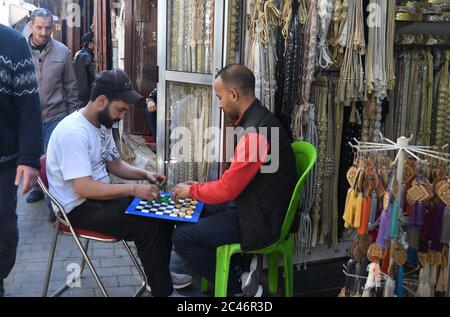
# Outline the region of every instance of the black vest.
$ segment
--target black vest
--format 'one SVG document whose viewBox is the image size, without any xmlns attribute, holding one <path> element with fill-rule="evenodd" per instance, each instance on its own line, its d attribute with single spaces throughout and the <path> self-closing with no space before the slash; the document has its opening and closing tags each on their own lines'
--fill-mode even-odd
<svg viewBox="0 0 450 317">
<path fill-rule="evenodd" d="M 255 131 L 247 130 L 254 128 L 260 133 L 266 136 L 270 146 L 269 155 L 277 155 L 279 160 L 278 169 L 269 173 L 263 173 L 261 168 L 255 177 L 236 200 L 236 204 L 241 228 L 241 246 L 243 251 L 250 251 L 266 247 L 272 244 L 279 238 L 281 229 L 297 179 L 295 160 L 288 135 L 273 114 L 256 99 L 242 117 L 236 129 L 240 127 L 246 129 L 238 135 L 238 140 L 245 135 Z M 275 135 L 270 128 L 278 128 L 279 134 L 279 143 L 275 139 Z M 268 161 L 263 167 L 267 167 L 272 163 Z M 279 145 L 279 154 L 272 152 L 276 150 Z M 273 136 L 275 145 L 271 143 Z"/>
</svg>

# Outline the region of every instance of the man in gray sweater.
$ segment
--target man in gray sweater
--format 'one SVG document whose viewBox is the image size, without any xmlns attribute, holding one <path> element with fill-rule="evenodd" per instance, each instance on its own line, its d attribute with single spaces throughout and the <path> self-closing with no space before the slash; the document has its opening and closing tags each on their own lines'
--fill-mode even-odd
<svg viewBox="0 0 450 317">
<path fill-rule="evenodd" d="M 63 44 L 51 38 L 53 30 L 53 16 L 49 10 L 42 8 L 32 11 L 29 27 L 31 33 L 28 39 L 28 43 L 31 50 L 36 70 L 38 80 L 43 126 L 43 153 L 46 153 L 46 149 L 51 135 L 54 129 L 62 119 L 76 110 L 79 104 L 77 84 L 72 62 L 71 54 L 68 48 Z M 37 186 L 30 193 L 27 198 L 28 203 L 36 202 L 44 198 L 44 195 Z"/>
</svg>

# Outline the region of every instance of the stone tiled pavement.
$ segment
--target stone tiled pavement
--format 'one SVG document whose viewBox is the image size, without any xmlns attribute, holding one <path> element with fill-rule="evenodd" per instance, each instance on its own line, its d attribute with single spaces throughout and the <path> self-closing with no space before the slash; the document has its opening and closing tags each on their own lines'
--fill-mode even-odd
<svg viewBox="0 0 450 317">
<path fill-rule="evenodd" d="M 17 210 L 20 238 L 15 266 L 5 282 L 5 296 L 18 297 L 34 297 L 41 296 L 43 287 L 52 235 L 52 228 L 48 220 L 48 209 L 43 201 L 33 204 L 26 204 L 24 196 L 19 196 Z M 140 285 L 140 277 L 124 248 L 121 243 L 110 244 L 91 241 L 88 254 L 104 283 L 110 296 L 116 296 L 125 297 L 130 296 L 136 292 Z M 71 237 L 65 236 L 59 238 L 57 246 L 52 276 L 49 291 L 49 295 L 65 282 L 72 271 L 66 271 L 71 263 L 80 263 L 80 253 Z M 81 278 L 81 288 L 71 288 L 61 296 L 78 297 L 86 297 L 101 296 L 101 293 L 87 267 Z M 194 284 L 181 292 L 186 295 L 197 296 L 203 295 L 199 292 L 198 283 Z M 132 242 L 129 247 L 136 253 Z M 143 296 L 149 296 L 146 292 Z"/>
</svg>

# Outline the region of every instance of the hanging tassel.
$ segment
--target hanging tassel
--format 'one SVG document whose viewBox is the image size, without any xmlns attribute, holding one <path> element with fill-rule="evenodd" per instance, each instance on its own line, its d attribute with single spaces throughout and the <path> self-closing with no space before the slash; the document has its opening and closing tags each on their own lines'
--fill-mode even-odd
<svg viewBox="0 0 450 317">
<path fill-rule="evenodd" d="M 388 274 L 389 269 L 390 265 L 390 252 L 387 252 L 385 257 L 381 260 L 381 271 L 386 274 Z M 390 249 L 390 243 L 388 243 L 387 246 L 388 249 Z"/>
<path fill-rule="evenodd" d="M 442 249 L 443 245 L 441 242 L 442 226 L 443 216 L 444 212 L 445 204 L 441 202 L 437 206 L 433 215 L 432 224 L 430 232 L 431 242 L 430 249 L 436 251 L 440 252 Z"/>
<path fill-rule="evenodd" d="M 352 106 L 352 107 L 350 115 L 349 122 L 355 124 L 356 122 L 356 114 L 357 110 L 356 109 L 356 105 L 353 101 Z"/>
<path fill-rule="evenodd" d="M 374 226 L 377 209 L 378 199 L 376 192 L 372 192 L 371 205 L 369 221 L 369 230 L 374 230 Z"/>
<path fill-rule="evenodd" d="M 396 287 L 396 283 L 394 279 L 389 276 L 385 283 L 385 285 L 383 293 L 383 297 L 394 297 L 394 295 Z"/>
<path fill-rule="evenodd" d="M 409 218 L 409 223 L 411 226 L 415 226 L 417 222 L 417 210 L 418 204 L 417 202 L 412 205 L 412 211 Z"/>
<path fill-rule="evenodd" d="M 425 212 L 426 212 L 425 208 L 423 204 L 419 202 L 416 206 L 416 210 L 415 225 L 418 226 L 422 226 L 424 225 L 425 217 Z"/>
<path fill-rule="evenodd" d="M 418 250 L 419 248 L 420 231 L 421 229 L 417 227 L 413 226 L 409 226 L 406 233 L 406 240 L 409 246 L 410 246 L 414 249 Z"/>
<path fill-rule="evenodd" d="M 355 210 L 355 215 L 353 225 L 354 228 L 359 228 L 361 223 L 361 217 L 363 201 L 363 194 L 361 193 L 359 193 L 356 201 Z"/>
<path fill-rule="evenodd" d="M 387 248 L 387 244 L 388 234 L 390 226 L 391 216 L 391 206 L 390 204 L 387 211 L 383 211 L 381 217 L 380 224 L 377 237 L 377 244 L 380 248 L 385 249 Z"/>
<path fill-rule="evenodd" d="M 399 206 L 397 200 L 394 200 L 392 209 L 391 222 L 390 230 L 389 235 L 390 238 L 397 238 L 399 233 L 398 230 Z"/>
<path fill-rule="evenodd" d="M 361 213 L 360 225 L 357 231 L 358 235 L 364 235 L 368 233 L 368 226 L 370 214 L 371 202 L 371 198 L 372 197 L 368 196 L 363 199 L 363 203 Z"/>
<path fill-rule="evenodd" d="M 436 287 L 436 292 L 444 293 L 444 295 L 447 291 L 448 279 L 448 270 L 447 263 L 444 264 L 446 265 L 441 266 L 440 274 Z"/>
<path fill-rule="evenodd" d="M 395 295 L 396 293 L 397 297 L 404 297 L 404 270 L 403 266 L 399 266 L 397 269 L 396 280 L 396 290 Z"/>
<path fill-rule="evenodd" d="M 407 252 L 407 263 L 408 263 L 414 266 L 417 266 L 418 262 L 418 254 L 417 249 L 412 248 L 414 247 L 409 246 Z"/>
<path fill-rule="evenodd" d="M 441 242 L 445 244 L 450 243 L 450 205 L 447 205 L 444 211 L 442 222 L 441 238 Z"/>
<path fill-rule="evenodd" d="M 345 204 L 345 208 L 344 212 L 343 219 L 345 223 L 345 228 L 350 228 L 353 222 L 353 218 L 352 214 L 353 214 L 352 210 L 354 205 L 354 198 L 355 192 L 353 188 L 350 188 L 347 193 L 346 203 Z"/>
<path fill-rule="evenodd" d="M 299 255 L 300 258 L 297 265 L 297 269 L 299 270 L 303 263 L 305 271 L 307 268 L 307 257 L 309 253 L 311 244 L 311 237 L 312 233 L 311 226 L 311 221 L 309 213 L 303 212 L 302 214 L 301 212 L 299 231 L 297 235 L 298 238 L 296 247 L 300 250 Z"/>
</svg>

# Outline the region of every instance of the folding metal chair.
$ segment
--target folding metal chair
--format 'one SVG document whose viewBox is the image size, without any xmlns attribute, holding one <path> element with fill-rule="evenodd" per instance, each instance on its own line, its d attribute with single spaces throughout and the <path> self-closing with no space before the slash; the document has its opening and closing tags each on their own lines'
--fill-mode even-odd
<svg viewBox="0 0 450 317">
<path fill-rule="evenodd" d="M 141 286 L 138 291 L 133 296 L 138 297 L 146 290 L 147 282 L 146 277 L 136 258 L 128 246 L 127 242 L 116 237 L 107 235 L 92 231 L 74 228 L 71 224 L 63 207 L 53 195 L 48 191 L 48 182 L 46 172 L 46 156 L 40 158 L 41 166 L 40 176 L 38 178 L 38 183 L 40 187 L 46 195 L 51 201 L 54 209 L 56 209 L 56 221 L 54 224 L 54 232 L 48 261 L 48 265 L 42 297 L 47 297 L 48 290 L 58 237 L 62 235 L 72 236 L 81 253 L 82 257 L 80 276 L 83 272 L 86 264 L 87 264 L 91 272 L 103 295 L 108 298 L 108 294 L 91 261 L 87 253 L 90 240 L 108 243 L 113 243 L 122 242 L 132 261 L 141 276 L 143 281 Z M 70 287 L 66 283 L 53 293 L 50 297 L 58 297 Z M 81 244 L 80 237 L 85 239 L 84 245 Z"/>
</svg>

